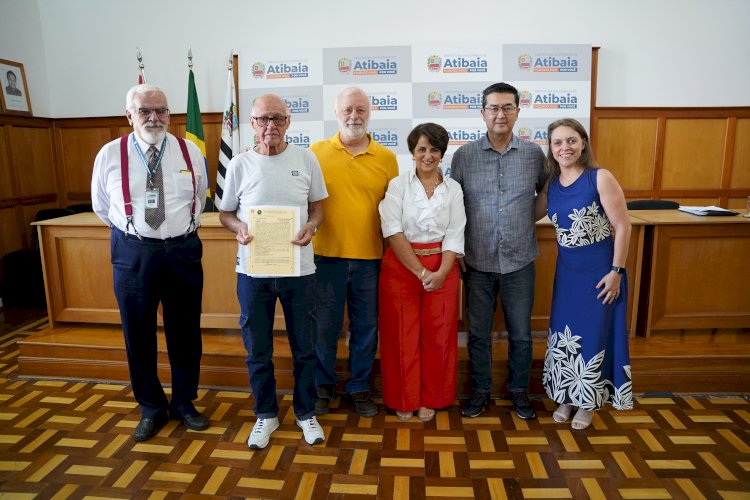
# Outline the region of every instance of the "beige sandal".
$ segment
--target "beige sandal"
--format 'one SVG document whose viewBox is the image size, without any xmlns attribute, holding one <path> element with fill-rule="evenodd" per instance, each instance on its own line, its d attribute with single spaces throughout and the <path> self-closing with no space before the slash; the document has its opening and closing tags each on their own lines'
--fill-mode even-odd
<svg viewBox="0 0 750 500">
<path fill-rule="evenodd" d="M 411 419 L 413 415 L 413 411 L 396 411 L 396 414 L 399 419 L 399 420 L 406 421 Z"/>
<path fill-rule="evenodd" d="M 593 418 L 593 410 L 586 410 L 579 408 L 576 414 L 571 423 L 571 428 L 575 430 L 583 430 L 590 426 L 592 422 Z"/>
<path fill-rule="evenodd" d="M 563 423 L 567 421 L 570 417 L 571 412 L 574 406 L 569 404 L 560 404 L 554 412 L 552 416 L 554 421 L 558 423 Z"/>
<path fill-rule="evenodd" d="M 421 407 L 418 412 L 418 416 L 419 420 L 423 422 L 427 422 L 431 420 L 435 417 L 435 410 L 433 409 L 428 408 L 424 407 Z"/>
</svg>

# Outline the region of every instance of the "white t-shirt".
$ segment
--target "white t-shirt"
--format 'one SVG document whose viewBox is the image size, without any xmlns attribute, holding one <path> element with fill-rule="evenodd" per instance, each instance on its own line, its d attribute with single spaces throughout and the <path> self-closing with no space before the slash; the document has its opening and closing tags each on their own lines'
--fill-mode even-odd
<svg viewBox="0 0 750 500">
<path fill-rule="evenodd" d="M 379 205 L 382 233 L 385 238 L 402 231 L 408 241 L 414 243 L 425 243 L 442 242 L 442 251 L 450 250 L 462 257 L 464 253 L 464 232 L 466 220 L 462 188 L 458 183 L 445 176 L 443 181 L 435 190 L 432 197 L 428 199 L 422 184 L 416 176 L 416 171 L 413 169 L 391 180 L 384 198 Z"/>
<path fill-rule="evenodd" d="M 300 224 L 304 225 L 308 218 L 308 203 L 322 200 L 328 196 L 320 166 L 314 154 L 309 150 L 290 144 L 280 155 L 266 156 L 251 150 L 241 154 L 232 159 L 228 165 L 224 183 L 224 190 L 219 210 L 235 213 L 241 222 L 248 224 L 250 207 L 262 205 L 281 206 L 295 206 L 300 208 Z M 304 276 L 315 273 L 312 243 L 300 248 L 300 275 Z M 248 245 L 238 245 L 236 272 L 247 274 L 247 262 L 249 249 Z"/>
</svg>

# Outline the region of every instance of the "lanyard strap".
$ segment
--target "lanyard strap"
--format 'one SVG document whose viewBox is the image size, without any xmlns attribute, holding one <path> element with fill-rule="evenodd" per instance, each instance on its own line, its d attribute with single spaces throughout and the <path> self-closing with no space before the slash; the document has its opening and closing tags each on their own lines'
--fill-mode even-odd
<svg viewBox="0 0 750 500">
<path fill-rule="evenodd" d="M 124 208 L 127 221 L 125 231 L 126 237 L 128 233 L 128 227 L 132 225 L 136 236 L 140 239 L 141 238 L 133 222 L 133 218 L 131 198 L 129 186 L 128 164 L 128 151 L 127 142 L 129 136 L 122 136 L 120 142 L 120 163 Z M 193 191 L 193 197 L 191 209 L 191 220 L 188 233 L 192 232 L 195 228 L 196 185 L 195 174 L 190 159 L 188 150 L 184 139 L 176 136 L 185 162 L 191 174 Z M 137 150 L 141 156 L 142 160 L 146 160 L 137 142 L 134 138 Z M 160 162 L 165 150 L 166 144 L 166 136 L 165 141 L 162 146 L 159 159 Z"/>
<path fill-rule="evenodd" d="M 148 174 L 150 179 L 154 176 L 160 165 L 162 159 L 165 152 L 166 140 L 166 135 L 160 148 L 155 167 L 153 172 L 149 167 L 148 162 L 145 157 L 145 155 L 140 146 L 134 135 L 133 136 L 133 141 L 134 145 L 145 168 Z"/>
</svg>

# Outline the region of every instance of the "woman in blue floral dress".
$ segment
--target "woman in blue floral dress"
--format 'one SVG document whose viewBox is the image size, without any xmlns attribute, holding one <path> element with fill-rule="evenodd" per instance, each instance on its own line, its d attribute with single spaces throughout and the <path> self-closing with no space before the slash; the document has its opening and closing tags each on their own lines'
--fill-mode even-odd
<svg viewBox="0 0 750 500">
<path fill-rule="evenodd" d="M 626 318 L 627 298 L 627 280 L 624 268 L 628 251 L 631 228 L 623 192 L 612 174 L 595 163 L 586 131 L 580 123 L 572 119 L 561 119 L 548 126 L 549 151 L 546 159 L 549 181 L 536 200 L 536 216 L 541 219 L 546 211 L 556 230 L 558 253 L 554 283 L 547 350 L 545 358 L 543 383 L 548 396 L 560 405 L 553 414 L 554 421 L 561 423 L 568 420 L 573 410 L 577 409 L 571 425 L 573 429 L 584 429 L 591 424 L 593 412 L 609 402 L 617 409 L 632 409 L 632 391 Z"/>
</svg>

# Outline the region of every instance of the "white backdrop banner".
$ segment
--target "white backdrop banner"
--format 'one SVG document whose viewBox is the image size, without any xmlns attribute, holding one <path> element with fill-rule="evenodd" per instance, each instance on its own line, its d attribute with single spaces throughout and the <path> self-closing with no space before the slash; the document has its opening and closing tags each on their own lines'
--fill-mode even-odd
<svg viewBox="0 0 750 500">
<path fill-rule="evenodd" d="M 258 96 L 271 92 L 284 98 L 291 113 L 291 122 L 286 135 L 287 142 L 305 147 L 334 134 L 338 128 L 334 113 L 335 97 L 341 89 L 351 85 L 362 88 L 370 98 L 371 112 L 370 131 L 376 140 L 396 152 L 402 172 L 412 164 L 406 141 L 409 132 L 417 124 L 432 121 L 442 125 L 449 131 L 450 143 L 442 168 L 449 171 L 450 157 L 458 147 L 481 137 L 487 131 L 481 115 L 482 90 L 493 83 L 504 81 L 516 87 L 520 94 L 520 111 L 514 130 L 518 136 L 546 147 L 548 123 L 560 118 L 571 117 L 579 120 L 589 131 L 591 102 L 591 45 L 487 44 L 449 44 L 439 43 L 409 46 L 353 47 L 291 50 L 263 53 L 251 49 L 239 51 L 239 108 L 241 143 L 243 148 L 253 145 L 256 139 L 249 122 L 252 104 Z"/>
</svg>

